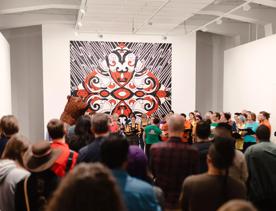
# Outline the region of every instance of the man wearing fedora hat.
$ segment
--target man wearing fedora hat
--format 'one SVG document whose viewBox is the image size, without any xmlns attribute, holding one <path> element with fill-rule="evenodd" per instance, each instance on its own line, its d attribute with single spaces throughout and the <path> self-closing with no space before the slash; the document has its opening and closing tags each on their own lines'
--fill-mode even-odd
<svg viewBox="0 0 276 211">
<path fill-rule="evenodd" d="M 77 162 L 79 163 L 84 162 L 97 162 L 101 160 L 101 152 L 100 154 L 101 145 L 109 134 L 109 118 L 106 114 L 102 113 L 96 113 L 92 118 L 92 132 L 95 136 L 95 140 L 93 142 L 86 146 L 80 149 L 78 158 Z"/>
<path fill-rule="evenodd" d="M 70 150 L 68 145 L 65 141 L 65 131 L 64 124 L 61 120 L 57 119 L 51 119 L 47 125 L 47 127 L 48 133 L 52 140 L 51 147 L 51 148 L 56 149 L 60 149 L 62 152 L 58 159 L 56 161 L 52 168 L 52 170 L 56 175 L 61 177 L 66 175 L 66 174 L 69 170 L 73 169 L 75 165 L 77 160 L 78 154 L 72 150 Z"/>
<path fill-rule="evenodd" d="M 41 141 L 31 146 L 24 155 L 23 161 L 25 168 L 31 172 L 30 176 L 23 180 L 17 185 L 15 193 L 15 210 L 26 211 L 38 211 L 43 209 L 47 202 L 47 201 L 56 188 L 59 182 L 59 178 L 51 169 L 62 152 L 62 149 L 52 149 L 49 141 Z"/>
</svg>

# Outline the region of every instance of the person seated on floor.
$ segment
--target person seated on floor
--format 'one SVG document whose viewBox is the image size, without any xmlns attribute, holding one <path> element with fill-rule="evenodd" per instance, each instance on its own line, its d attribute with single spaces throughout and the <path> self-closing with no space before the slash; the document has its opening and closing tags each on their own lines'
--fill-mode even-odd
<svg viewBox="0 0 276 211">
<path fill-rule="evenodd" d="M 51 142 L 51 148 L 55 149 L 59 149 L 63 152 L 62 153 L 56 161 L 52 168 L 52 171 L 58 176 L 63 177 L 69 170 L 73 169 L 76 164 L 78 153 L 74 152 L 75 151 L 70 150 L 68 145 L 65 141 L 65 131 L 64 124 L 61 120 L 57 119 L 53 119 L 48 122 L 47 127 L 48 133 L 52 141 Z"/>
<path fill-rule="evenodd" d="M 10 137 L 19 132 L 19 126 L 17 118 L 13 115 L 5 115 L 7 116 L 3 116 L 0 121 L 0 157 L 1 157 L 7 143 Z"/>
<path fill-rule="evenodd" d="M 246 150 L 245 155 L 246 160 L 248 165 L 249 174 L 248 185 L 248 194 L 249 198 L 260 211 L 270 211 L 275 210 L 276 204 L 275 198 L 276 192 L 276 144 L 270 141 L 270 129 L 264 125 L 260 125 L 256 131 L 257 144 L 251 146 Z"/>
<path fill-rule="evenodd" d="M 50 198 L 57 187 L 59 183 L 59 178 L 51 169 L 59 157 L 62 153 L 62 150 L 58 148 L 51 148 L 49 141 L 39 141 L 31 146 L 25 153 L 23 159 L 24 167 L 31 173 L 29 177 L 27 177 L 19 182 L 16 188 L 15 195 L 15 211 L 40 211 L 44 210 L 47 203 Z"/>
<path fill-rule="evenodd" d="M 92 118 L 92 126 L 91 130 L 95 137 L 94 141 L 88 145 L 80 149 L 78 158 L 77 162 L 79 163 L 84 162 L 99 162 L 101 159 L 101 155 L 100 151 L 101 145 L 109 134 L 109 120 L 108 115 L 107 115 L 103 113 L 96 113 Z"/>
<path fill-rule="evenodd" d="M 202 120 L 197 123 L 196 132 L 196 140 L 193 146 L 198 149 L 199 153 L 200 160 L 200 164 L 199 173 L 203 173 L 207 171 L 208 170 L 207 167 L 206 159 L 208 152 L 208 150 L 212 142 L 209 139 L 209 137 L 211 133 L 210 125 L 209 122 L 205 121 Z"/>
<path fill-rule="evenodd" d="M 228 176 L 228 168 L 232 165 L 235 154 L 234 144 L 234 140 L 232 138 L 220 137 L 215 137 L 213 144 L 210 146 L 207 157 L 208 168 L 208 172 L 203 174 L 196 175 L 186 178 L 183 184 L 181 193 L 180 200 L 182 211 L 212 211 L 216 210 L 223 204 L 229 200 L 234 199 L 246 199 L 246 188 L 244 184 Z"/>
<path fill-rule="evenodd" d="M 199 155 L 198 150 L 185 143 L 182 142 L 184 127 L 184 118 L 181 116 L 176 114 L 171 116 L 168 122 L 169 132 L 169 139 L 167 142 L 163 142 L 152 145 L 150 152 L 150 167 L 156 181 L 156 185 L 160 187 L 164 191 L 165 199 L 165 209 L 179 209 L 178 201 L 181 189 L 181 185 L 184 179 L 188 176 L 197 173 L 199 169 Z"/>
<path fill-rule="evenodd" d="M 112 135 L 101 145 L 101 156 L 103 164 L 104 164 L 111 169 L 118 183 L 125 202 L 128 210 L 133 211 L 160 211 L 160 206 L 158 203 L 157 198 L 154 191 L 152 186 L 146 182 L 143 181 L 130 176 L 126 173 L 128 159 L 129 145 L 128 141 L 124 137 L 117 135 Z"/>
<path fill-rule="evenodd" d="M 86 164 L 84 163 L 79 165 L 64 178 L 61 183 L 57 189 L 54 193 L 47 207 L 46 211 L 85 211 L 89 210 L 104 211 L 126 211 L 119 189 L 115 179 L 110 171 L 100 163 L 90 164 Z"/>
<path fill-rule="evenodd" d="M 6 145 L 5 149 L 3 153 L 2 158 L 0 161 L 0 210 L 7 211 L 15 211 L 15 189 L 18 183 L 26 177 L 28 177 L 30 173 L 24 169 L 23 158 L 24 153 L 26 152 L 29 146 L 28 139 L 21 135 L 17 134 L 12 136 Z"/>
</svg>

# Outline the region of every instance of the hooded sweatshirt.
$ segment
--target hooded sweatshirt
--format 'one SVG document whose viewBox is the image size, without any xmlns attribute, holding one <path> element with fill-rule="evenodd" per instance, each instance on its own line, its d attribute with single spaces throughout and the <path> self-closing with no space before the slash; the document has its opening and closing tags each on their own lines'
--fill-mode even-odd
<svg viewBox="0 0 276 211">
<path fill-rule="evenodd" d="M 0 160 L 0 210 L 5 211 L 14 211 L 15 209 L 14 200 L 15 202 L 14 196 L 15 192 L 16 184 L 26 177 L 29 176 L 30 173 L 24 169 L 17 166 L 15 162 L 16 161 L 11 160 L 3 159 L 5 160 Z"/>
</svg>

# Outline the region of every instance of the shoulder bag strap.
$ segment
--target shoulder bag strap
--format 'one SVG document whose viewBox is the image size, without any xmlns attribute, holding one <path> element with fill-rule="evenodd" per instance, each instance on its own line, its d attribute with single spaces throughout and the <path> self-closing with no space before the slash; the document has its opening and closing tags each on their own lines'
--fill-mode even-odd
<svg viewBox="0 0 276 211">
<path fill-rule="evenodd" d="M 66 166 L 65 171 L 66 173 L 69 172 L 70 169 L 72 165 L 73 159 L 74 151 L 70 150 L 70 152 Z"/>
<path fill-rule="evenodd" d="M 27 211 L 30 211 L 30 207 L 29 203 L 28 192 L 27 185 L 28 177 L 26 177 L 24 181 L 24 188 L 25 202 Z"/>
</svg>

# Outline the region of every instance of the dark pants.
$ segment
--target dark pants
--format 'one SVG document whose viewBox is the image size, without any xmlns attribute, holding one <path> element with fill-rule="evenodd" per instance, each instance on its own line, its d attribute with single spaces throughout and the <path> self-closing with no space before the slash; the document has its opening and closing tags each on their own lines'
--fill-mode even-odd
<svg viewBox="0 0 276 211">
<path fill-rule="evenodd" d="M 146 155 L 148 159 L 149 162 L 150 160 L 150 149 L 152 144 L 146 144 Z"/>
<path fill-rule="evenodd" d="M 126 136 L 128 141 L 130 145 L 139 145 L 139 137 L 136 135 L 129 135 L 131 136 Z"/>
<path fill-rule="evenodd" d="M 144 141 L 142 137 L 140 137 L 139 140 L 139 144 L 142 150 L 144 150 Z"/>
<path fill-rule="evenodd" d="M 254 142 L 244 142 L 243 148 L 243 152 L 245 152 L 247 148 L 251 146 L 252 145 L 257 144 Z"/>
</svg>

